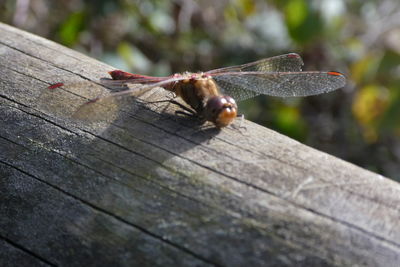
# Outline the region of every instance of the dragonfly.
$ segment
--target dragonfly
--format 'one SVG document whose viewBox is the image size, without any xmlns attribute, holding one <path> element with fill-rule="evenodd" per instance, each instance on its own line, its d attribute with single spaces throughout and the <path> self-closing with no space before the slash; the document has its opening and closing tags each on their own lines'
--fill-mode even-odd
<svg viewBox="0 0 400 267">
<path fill-rule="evenodd" d="M 235 118 L 239 116 L 236 101 L 244 100 L 261 94 L 280 97 L 302 97 L 327 93 L 346 86 L 346 78 L 342 73 L 335 71 L 302 71 L 303 61 L 301 57 L 295 53 L 281 55 L 267 58 L 246 64 L 221 68 L 198 73 L 187 72 L 174 74 L 166 77 L 155 77 L 130 73 L 120 70 L 115 70 L 108 72 L 112 78 L 108 85 L 116 84 L 123 85 L 140 85 L 140 90 L 136 87 L 113 93 L 107 96 L 95 98 L 85 103 L 83 107 L 92 105 L 97 102 L 105 102 L 118 96 L 131 95 L 138 91 L 144 92 L 157 87 L 161 87 L 173 93 L 184 101 L 189 106 L 185 106 L 174 101 L 186 111 L 200 119 L 202 123 L 211 122 L 218 128 L 222 128 L 232 124 Z M 57 83 L 48 87 L 52 89 L 65 85 L 62 83 Z"/>
</svg>

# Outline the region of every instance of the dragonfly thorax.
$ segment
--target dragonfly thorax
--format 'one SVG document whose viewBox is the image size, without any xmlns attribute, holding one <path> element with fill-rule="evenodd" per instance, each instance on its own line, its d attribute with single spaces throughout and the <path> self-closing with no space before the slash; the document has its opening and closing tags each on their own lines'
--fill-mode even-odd
<svg viewBox="0 0 400 267">
<path fill-rule="evenodd" d="M 174 83 L 168 90 L 173 91 L 176 95 L 180 97 L 189 105 L 195 110 L 197 114 L 201 116 L 206 105 L 207 101 L 210 97 L 220 95 L 220 93 L 217 85 L 213 79 L 209 77 L 203 77 L 199 74 L 191 74 L 187 79 L 181 80 Z"/>
</svg>

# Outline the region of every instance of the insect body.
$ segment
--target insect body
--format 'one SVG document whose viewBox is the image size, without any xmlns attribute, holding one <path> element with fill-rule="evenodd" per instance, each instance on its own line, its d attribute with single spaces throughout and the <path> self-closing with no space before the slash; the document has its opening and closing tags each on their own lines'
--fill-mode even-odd
<svg viewBox="0 0 400 267">
<path fill-rule="evenodd" d="M 232 123 L 237 114 L 237 106 L 234 98 L 238 101 L 262 94 L 283 97 L 298 97 L 321 94 L 335 90 L 344 86 L 346 80 L 344 75 L 338 72 L 302 71 L 303 61 L 299 55 L 291 53 L 264 59 L 243 65 L 222 68 L 200 73 L 191 73 L 187 72 L 166 77 L 154 77 L 128 73 L 120 70 L 116 70 L 109 72 L 114 81 L 125 84 L 142 84 L 141 90 L 147 90 L 157 87 L 161 87 L 176 94 L 184 100 L 198 117 L 204 121 L 209 121 L 219 128 L 224 127 Z M 136 89 L 132 88 L 121 92 L 111 94 L 108 98 L 133 93 Z M 103 98 L 98 98 L 88 102 L 89 105 Z M 53 88 L 63 85 L 59 83 L 48 87 Z"/>
<path fill-rule="evenodd" d="M 195 112 L 200 119 L 204 121 L 209 121 L 215 124 L 216 127 L 220 128 L 229 125 L 237 115 L 237 106 L 235 101 L 232 97 L 221 95 L 219 88 L 212 76 L 202 73 L 186 73 L 182 74 L 176 74 L 172 76 L 178 80 L 163 85 L 164 88 L 174 93 L 185 101 Z M 109 72 L 109 73 L 114 80 L 124 80 L 133 82 L 138 76 L 136 75 L 132 76 L 132 74 L 118 70 Z"/>
</svg>

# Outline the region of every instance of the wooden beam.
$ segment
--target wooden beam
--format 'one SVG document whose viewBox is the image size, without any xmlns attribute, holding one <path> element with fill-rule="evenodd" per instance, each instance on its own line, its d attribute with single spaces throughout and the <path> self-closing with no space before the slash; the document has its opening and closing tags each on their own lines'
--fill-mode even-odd
<svg viewBox="0 0 400 267">
<path fill-rule="evenodd" d="M 400 184 L 304 145 L 278 133 L 244 120 L 245 129 L 226 128 L 220 131 L 212 127 L 199 127 L 197 120 L 174 115 L 175 107 L 166 103 L 146 103 L 169 97 L 162 89 L 155 89 L 137 99 L 128 97 L 130 104 L 121 109 L 98 110 L 98 118 L 91 122 L 75 116 L 78 107 L 89 98 L 108 92 L 98 82 L 112 67 L 52 42 L 0 23 L 0 193 L 0 266 L 13 261 L 17 265 L 35 264 L 76 266 L 95 265 L 160 265 L 164 266 L 179 265 L 263 266 L 268 265 L 308 266 L 339 265 L 396 266 L 400 261 L 400 193 Z M 46 86 L 59 81 L 77 83 L 50 91 Z"/>
</svg>

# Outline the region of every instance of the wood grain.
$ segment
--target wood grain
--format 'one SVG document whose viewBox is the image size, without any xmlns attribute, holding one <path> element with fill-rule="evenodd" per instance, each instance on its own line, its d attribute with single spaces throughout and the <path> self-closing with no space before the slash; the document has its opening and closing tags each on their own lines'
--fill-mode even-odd
<svg viewBox="0 0 400 267">
<path fill-rule="evenodd" d="M 396 266 L 400 261 L 400 210 L 400 187 L 398 183 L 306 146 L 278 133 L 244 120 L 245 129 L 227 128 L 219 131 L 212 127 L 201 127 L 195 119 L 174 115 L 175 107 L 166 103 L 147 103 L 169 97 L 162 89 L 155 89 L 138 98 L 127 98 L 131 105 L 99 112 L 97 120 L 87 121 L 73 115 L 88 98 L 107 93 L 108 89 L 98 83 L 112 67 L 37 36 L 0 23 L 0 178 L 0 265 L 16 264 L 79 266 L 92 265 L 111 266 L 207 266 L 319 266 L 323 265 Z M 48 90 L 46 86 L 59 81 L 83 85 Z"/>
</svg>

